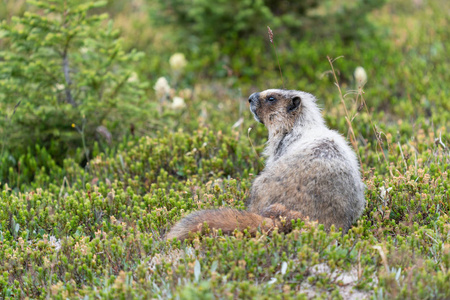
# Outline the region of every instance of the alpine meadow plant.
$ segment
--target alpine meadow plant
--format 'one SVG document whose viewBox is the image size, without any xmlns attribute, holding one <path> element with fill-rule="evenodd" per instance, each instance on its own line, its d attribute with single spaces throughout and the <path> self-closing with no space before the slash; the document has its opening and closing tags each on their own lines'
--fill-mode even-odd
<svg viewBox="0 0 450 300">
<path fill-rule="evenodd" d="M 39 0 L 28 2 L 27 10 L 22 17 L 13 17 L 10 22 L 4 21 L 0 27 L 1 38 L 7 46 L 0 54 L 0 118 L 0 142 L 3 156 L 14 151 L 8 160 L 14 168 L 19 157 L 29 149 L 34 152 L 35 143 L 47 149 L 53 158 L 60 162 L 67 155 L 75 155 L 75 149 L 85 143 L 83 153 L 79 154 L 78 160 L 85 160 L 90 158 L 89 152 L 95 141 L 102 145 L 121 138 L 152 110 L 144 108 L 143 89 L 145 85 L 141 83 L 132 69 L 132 65 L 142 57 L 142 53 L 134 51 L 128 52 L 124 51 L 119 34 L 106 14 L 97 14 L 90 11 L 106 5 L 106 1 L 65 0 Z M 82 134 L 74 128 L 83 128 Z"/>
</svg>

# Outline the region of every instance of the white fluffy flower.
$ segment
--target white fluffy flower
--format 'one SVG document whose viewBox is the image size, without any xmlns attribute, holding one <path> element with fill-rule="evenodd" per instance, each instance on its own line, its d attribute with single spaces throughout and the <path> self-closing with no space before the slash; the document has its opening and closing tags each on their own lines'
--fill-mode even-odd
<svg viewBox="0 0 450 300">
<path fill-rule="evenodd" d="M 169 62 L 172 69 L 172 70 L 176 71 L 180 71 L 184 69 L 187 64 L 187 62 L 183 53 L 174 53 L 170 58 Z"/>
<path fill-rule="evenodd" d="M 162 98 L 169 94 L 170 92 L 170 87 L 166 78 L 164 77 L 160 77 L 154 86 L 155 91 L 158 98 Z"/>
<path fill-rule="evenodd" d="M 56 90 L 58 90 L 59 91 L 64 90 L 65 87 L 64 84 L 56 84 L 55 86 Z"/>
<path fill-rule="evenodd" d="M 354 74 L 354 76 L 358 87 L 363 87 L 367 81 L 367 74 L 363 67 L 359 66 L 355 69 Z"/>
<path fill-rule="evenodd" d="M 174 96 L 173 101 L 171 105 L 172 109 L 180 109 L 185 107 L 186 105 L 184 99 L 180 97 L 175 97 Z"/>
</svg>

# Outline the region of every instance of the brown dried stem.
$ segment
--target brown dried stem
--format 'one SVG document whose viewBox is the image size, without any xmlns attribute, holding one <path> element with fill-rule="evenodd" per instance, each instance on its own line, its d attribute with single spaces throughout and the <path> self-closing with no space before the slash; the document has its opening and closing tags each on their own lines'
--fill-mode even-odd
<svg viewBox="0 0 450 300">
<path fill-rule="evenodd" d="M 350 116 L 345 103 L 343 94 L 339 84 L 333 64 L 333 62 L 342 57 L 342 56 L 332 59 L 328 55 L 327 58 L 331 67 L 331 72 L 333 75 L 335 81 L 334 83 L 338 89 L 341 102 L 344 108 L 346 116 L 345 117 L 347 123 L 349 127 L 349 131 L 351 134 L 350 139 L 351 143 L 355 150 L 358 156 L 361 166 L 362 164 L 361 158 L 358 151 L 356 139 L 352 125 L 351 120 L 354 120 Z M 365 107 L 368 114 L 371 125 L 374 132 L 376 136 L 378 146 L 385 160 L 387 160 L 382 147 L 378 131 L 373 123 L 372 119 L 369 112 L 364 98 L 362 94 L 363 94 L 362 88 L 359 88 L 358 92 L 357 99 L 360 98 L 362 102 L 361 105 Z"/>
<path fill-rule="evenodd" d="M 283 88 L 285 88 L 284 81 L 283 77 L 279 60 L 278 55 L 276 49 L 276 47 L 274 43 L 274 38 L 273 32 L 269 26 L 267 26 L 268 30 L 269 39 L 271 43 L 273 46 L 277 61 L 279 69 L 281 80 L 282 78 L 282 82 Z"/>
</svg>

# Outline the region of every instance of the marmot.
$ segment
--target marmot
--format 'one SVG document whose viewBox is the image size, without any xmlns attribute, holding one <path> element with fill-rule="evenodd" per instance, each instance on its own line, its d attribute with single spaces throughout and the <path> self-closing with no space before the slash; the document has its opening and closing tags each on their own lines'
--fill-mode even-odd
<svg viewBox="0 0 450 300">
<path fill-rule="evenodd" d="M 243 211 L 229 208 L 194 212 L 178 222 L 166 236 L 167 239 L 177 238 L 183 240 L 187 238 L 190 232 L 202 231 L 202 225 L 206 222 L 210 229 L 221 229 L 224 234 L 231 234 L 235 229 L 242 230 L 247 229 L 252 235 L 258 230 L 269 231 L 275 227 L 284 232 L 289 232 L 292 226 L 291 220 L 302 218 L 320 222 L 328 230 L 333 223 L 337 229 L 341 227 L 345 234 L 365 209 L 364 185 L 361 179 L 358 162 L 355 154 L 341 135 L 326 126 L 314 96 L 306 92 L 291 90 L 270 89 L 265 91 L 253 94 L 249 97 L 250 109 L 256 120 L 267 127 L 269 136 L 266 148 L 264 153 L 267 157 L 266 166 L 259 176 L 254 180 L 249 197 L 246 203 L 247 210 Z"/>
</svg>

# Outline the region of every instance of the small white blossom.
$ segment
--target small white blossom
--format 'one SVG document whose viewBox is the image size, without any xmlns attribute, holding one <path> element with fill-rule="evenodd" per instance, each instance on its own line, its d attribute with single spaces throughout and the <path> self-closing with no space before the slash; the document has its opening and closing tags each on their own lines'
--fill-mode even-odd
<svg viewBox="0 0 450 300">
<path fill-rule="evenodd" d="M 172 109 L 181 109 L 185 107 L 186 105 L 184 99 L 180 97 L 175 97 L 174 96 L 173 101 L 171 105 Z"/>
<path fill-rule="evenodd" d="M 64 84 L 56 84 L 55 86 L 56 90 L 58 90 L 59 91 L 64 90 L 65 87 Z"/>
<path fill-rule="evenodd" d="M 359 66 L 355 69 L 354 74 L 354 76 L 358 87 L 363 87 L 367 81 L 367 74 L 363 67 Z"/>
<path fill-rule="evenodd" d="M 381 187 L 380 188 L 380 197 L 384 200 L 386 199 L 388 194 L 389 194 L 390 190 L 392 190 L 392 187 L 390 187 L 387 189 L 383 186 Z"/>
<path fill-rule="evenodd" d="M 89 49 L 86 47 L 82 47 L 81 46 L 80 51 L 82 54 L 87 54 L 85 53 L 89 52 Z"/>
<path fill-rule="evenodd" d="M 61 243 L 60 239 L 56 239 L 56 237 L 54 236 L 50 236 L 50 237 L 49 241 L 51 246 L 55 247 L 55 251 L 57 252 L 59 251 L 61 247 Z"/>
<path fill-rule="evenodd" d="M 170 58 L 169 62 L 172 69 L 172 70 L 176 71 L 180 71 L 184 69 L 186 67 L 187 63 L 187 62 L 183 53 L 174 53 Z"/>
<path fill-rule="evenodd" d="M 166 96 L 170 93 L 170 87 L 166 78 L 164 77 L 160 77 L 154 86 L 155 91 L 158 98 L 162 98 Z"/>
</svg>

